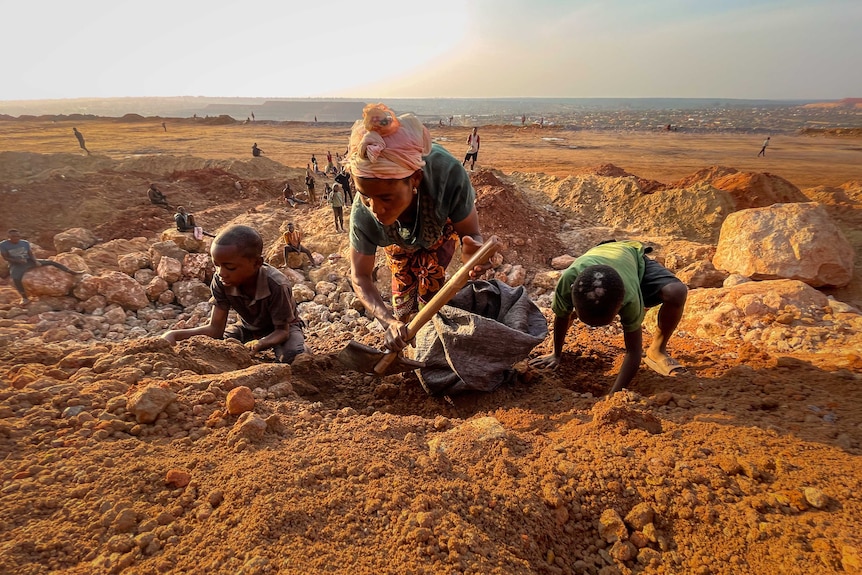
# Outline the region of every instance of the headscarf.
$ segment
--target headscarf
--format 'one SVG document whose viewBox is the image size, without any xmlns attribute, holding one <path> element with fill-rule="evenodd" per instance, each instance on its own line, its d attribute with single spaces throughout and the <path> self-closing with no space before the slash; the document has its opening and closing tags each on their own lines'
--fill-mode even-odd
<svg viewBox="0 0 862 575">
<path fill-rule="evenodd" d="M 351 173 L 356 177 L 383 179 L 397 179 L 406 178 L 425 165 L 423 157 L 431 151 L 431 137 L 426 127 L 412 114 L 405 114 L 397 118 L 393 111 L 383 104 L 368 104 L 363 111 L 363 119 L 354 123 L 349 141 L 348 158 Z"/>
</svg>

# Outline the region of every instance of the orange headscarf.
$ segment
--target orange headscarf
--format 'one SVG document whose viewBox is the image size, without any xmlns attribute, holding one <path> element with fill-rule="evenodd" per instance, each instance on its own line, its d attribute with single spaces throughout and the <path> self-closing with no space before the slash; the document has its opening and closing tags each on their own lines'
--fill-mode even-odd
<svg viewBox="0 0 862 575">
<path fill-rule="evenodd" d="M 405 114 L 397 118 L 393 111 L 383 104 L 368 104 L 363 111 L 363 119 L 354 123 L 349 141 L 348 160 L 351 172 L 356 177 L 384 179 L 399 179 L 407 177 L 425 165 L 423 157 L 431 151 L 431 137 L 426 127 L 412 114 Z"/>
</svg>

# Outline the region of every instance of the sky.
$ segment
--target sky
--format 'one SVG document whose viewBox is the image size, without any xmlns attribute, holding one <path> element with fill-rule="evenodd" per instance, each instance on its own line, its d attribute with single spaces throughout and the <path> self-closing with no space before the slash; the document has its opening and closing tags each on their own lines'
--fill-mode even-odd
<svg viewBox="0 0 862 575">
<path fill-rule="evenodd" d="M 133 3 L 114 0 L 0 0 L 4 24 L 0 40 L 0 100 L 174 96 L 244 97 L 447 98 L 713 98 L 831 100 L 862 95 L 862 0 L 456 0 L 294 1 L 154 0 Z"/>
</svg>

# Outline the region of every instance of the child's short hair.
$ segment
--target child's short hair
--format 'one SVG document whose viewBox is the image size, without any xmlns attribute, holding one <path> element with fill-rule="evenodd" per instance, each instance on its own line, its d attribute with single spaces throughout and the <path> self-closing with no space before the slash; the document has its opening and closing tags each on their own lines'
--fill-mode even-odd
<svg viewBox="0 0 862 575">
<path fill-rule="evenodd" d="M 263 242 L 261 237 L 257 231 L 249 226 L 239 225 L 233 225 L 219 233 L 212 243 L 222 246 L 236 246 L 243 257 L 252 258 L 256 258 L 261 256 L 263 251 Z"/>
<path fill-rule="evenodd" d="M 602 326 L 611 323 L 621 307 L 626 292 L 621 277 L 617 271 L 608 265 L 593 265 L 585 268 L 578 274 L 571 288 L 573 304 L 578 317 L 583 322 L 591 326 Z"/>
</svg>

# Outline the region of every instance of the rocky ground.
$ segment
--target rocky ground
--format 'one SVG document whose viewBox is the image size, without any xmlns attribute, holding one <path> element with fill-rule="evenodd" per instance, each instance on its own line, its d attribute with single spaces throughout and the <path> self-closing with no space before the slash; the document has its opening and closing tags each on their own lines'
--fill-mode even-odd
<svg viewBox="0 0 862 575">
<path fill-rule="evenodd" d="M 670 348 L 689 374 L 668 380 L 643 367 L 629 390 L 604 397 L 620 365 L 623 346 L 620 328 L 572 328 L 558 372 L 540 373 L 518 362 L 514 380 L 491 393 L 435 397 L 426 394 L 413 373 L 378 378 L 345 370 L 336 355 L 350 340 L 379 347 L 383 334 L 360 313 L 346 280 L 347 234 L 335 234 L 328 207 L 287 209 L 277 199 L 285 179 L 301 190 L 305 161 L 231 158 L 223 149 L 246 142 L 248 126 L 213 127 L 209 138 L 185 142 L 192 157 L 149 142 L 150 132 L 103 122 L 80 130 L 103 137 L 105 151 L 88 157 L 51 148 L 70 127 L 13 124 L 16 151 L 0 152 L 1 226 L 20 228 L 40 252 L 88 273 L 60 294 L 43 295 L 24 308 L 6 279 L 0 289 L 0 573 L 538 573 L 862 573 L 862 475 L 858 461 L 862 444 L 862 294 L 858 277 L 842 288 L 813 288 L 793 279 L 735 283 L 722 270 L 709 269 L 723 218 L 737 208 L 816 200 L 853 247 L 858 271 L 862 249 L 862 184 L 809 172 L 805 184 L 741 166 L 663 175 L 598 163 L 546 170 L 530 153 L 521 168 L 480 169 L 473 174 L 483 232 L 503 242 L 496 277 L 524 285 L 550 322 L 550 293 L 561 261 L 610 236 L 642 239 L 693 288 L 685 318 Z M 160 233 L 170 227 L 170 212 L 145 204 L 144 189 L 155 181 L 173 204 L 188 205 L 208 231 L 236 221 L 260 228 L 271 263 L 281 265 L 278 238 L 287 221 L 300 222 L 320 267 L 290 270 L 311 353 L 284 367 L 235 343 L 195 338 L 172 347 L 158 337 L 166 328 L 203 322 L 209 309 L 194 286 L 207 283 L 206 244 L 166 248 Z M 307 127 L 283 135 L 307 149 L 339 149 L 338 129 Z M 497 136 L 500 156 L 537 144 L 512 128 Z M 54 236 L 71 228 L 91 230 L 93 245 L 57 248 Z M 848 149 L 859 142 L 840 138 L 824 145 Z M 40 286 L 65 285 L 51 275 Z M 532 355 L 550 352 L 548 339 Z"/>
</svg>

